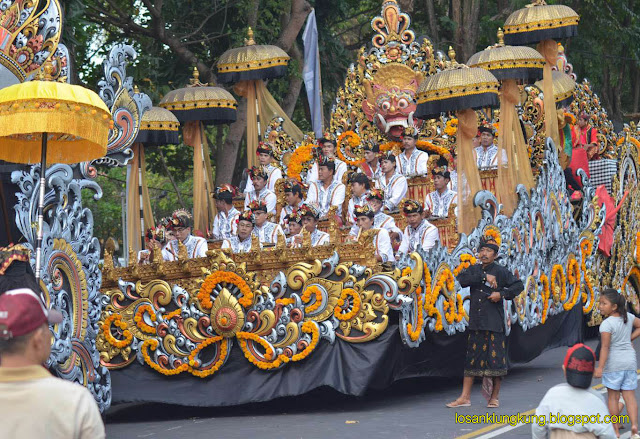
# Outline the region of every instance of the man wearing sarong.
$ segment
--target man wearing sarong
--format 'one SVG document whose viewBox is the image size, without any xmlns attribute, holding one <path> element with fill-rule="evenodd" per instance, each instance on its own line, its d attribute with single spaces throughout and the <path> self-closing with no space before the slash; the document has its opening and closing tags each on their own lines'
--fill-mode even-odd
<svg viewBox="0 0 640 439">
<path fill-rule="evenodd" d="M 502 377 L 507 374 L 507 368 L 504 323 L 504 300 L 512 300 L 524 290 L 523 282 L 514 276 L 508 269 L 494 262 L 498 254 L 499 246 L 495 240 L 489 237 L 481 239 L 478 257 L 481 264 L 473 265 L 461 272 L 457 277 L 461 287 L 470 287 L 468 336 L 462 393 L 457 399 L 447 404 L 447 408 L 471 406 L 470 398 L 474 377 L 484 377 L 488 388 L 490 388 L 487 408 L 499 408 L 499 393 Z"/>
</svg>

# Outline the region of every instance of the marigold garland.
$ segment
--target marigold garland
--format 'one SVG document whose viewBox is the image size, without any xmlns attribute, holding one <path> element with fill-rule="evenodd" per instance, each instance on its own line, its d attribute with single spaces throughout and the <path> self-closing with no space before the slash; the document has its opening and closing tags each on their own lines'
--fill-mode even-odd
<svg viewBox="0 0 640 439">
<path fill-rule="evenodd" d="M 302 332 L 311 334 L 312 339 L 309 345 L 301 352 L 292 356 L 291 361 L 299 361 L 305 358 L 314 350 L 317 345 L 319 341 L 319 329 L 316 323 L 312 321 L 308 321 L 302 324 Z"/>
<path fill-rule="evenodd" d="M 408 266 L 402 269 L 401 276 L 404 277 L 410 275 L 412 271 L 411 269 L 412 268 Z"/>
<path fill-rule="evenodd" d="M 458 119 L 456 118 L 452 118 L 447 121 L 444 129 L 444 133 L 449 136 L 451 137 L 456 135 L 458 128 Z"/>
<path fill-rule="evenodd" d="M 216 372 L 221 367 L 225 360 L 227 355 L 229 340 L 221 336 L 216 336 L 208 339 L 201 343 L 192 351 L 188 357 L 189 371 L 192 375 L 202 378 L 208 377 Z M 195 358 L 198 353 L 203 349 L 212 344 L 219 341 L 223 341 L 219 347 L 220 351 L 218 361 L 208 369 L 204 370 L 200 370 L 194 369 L 197 365 Z"/>
<path fill-rule="evenodd" d="M 575 116 L 574 115 L 570 113 L 564 112 L 565 113 L 563 115 L 566 121 L 568 118 L 568 123 L 571 125 L 575 125 L 577 121 Z"/>
<path fill-rule="evenodd" d="M 349 321 L 353 319 L 359 312 L 361 308 L 362 301 L 360 296 L 355 290 L 350 288 L 347 288 L 342 290 L 340 297 L 334 309 L 334 315 L 338 320 L 343 321 Z M 351 296 L 353 300 L 353 305 L 352 310 L 346 313 L 343 313 L 343 307 L 345 306 L 346 302 L 348 296 Z"/>
<path fill-rule="evenodd" d="M 143 332 L 149 334 L 155 334 L 156 330 L 154 326 L 148 325 L 144 320 L 144 313 L 147 312 L 151 321 L 156 321 L 157 317 L 153 309 L 150 305 L 146 304 L 138 307 L 134 317 L 134 321 L 139 329 Z"/>
<path fill-rule="evenodd" d="M 322 303 L 322 293 L 320 289 L 314 285 L 310 285 L 312 286 L 307 287 L 303 293 L 301 298 L 304 303 L 308 303 L 311 299 L 311 296 L 314 295 L 315 297 L 315 302 L 310 305 L 305 307 L 305 311 L 311 313 L 319 309 Z"/>
<path fill-rule="evenodd" d="M 276 304 L 279 304 L 285 306 L 290 305 L 295 303 L 295 299 L 293 298 L 279 298 L 281 299 L 276 299 Z"/>
<path fill-rule="evenodd" d="M 153 369 L 162 374 L 166 376 L 170 376 L 179 374 L 189 369 L 189 365 L 186 363 L 181 364 L 178 368 L 174 369 L 167 369 L 160 366 L 156 363 L 152 361 L 148 352 L 148 348 L 151 347 L 152 350 L 156 350 L 159 344 L 158 340 L 154 339 L 149 339 L 144 341 L 140 349 L 142 353 L 144 361 Z"/>
<path fill-rule="evenodd" d="M 313 150 L 315 146 L 312 144 L 303 144 L 297 148 L 292 154 L 287 167 L 287 176 L 301 182 L 301 173 L 303 169 L 305 164 L 312 161 L 313 157 Z"/>
<path fill-rule="evenodd" d="M 461 264 L 456 267 L 453 272 L 454 276 L 458 276 L 462 271 L 468 268 L 472 265 L 476 265 L 477 259 L 472 255 L 468 254 L 464 254 L 460 256 Z"/>
<path fill-rule="evenodd" d="M 640 265 L 640 232 L 638 232 L 636 236 L 636 263 Z"/>
<path fill-rule="evenodd" d="M 213 304 L 210 296 L 216 286 L 220 283 L 232 284 L 238 288 L 242 294 L 242 297 L 238 298 L 239 304 L 245 308 L 252 306 L 254 295 L 246 281 L 236 273 L 223 271 L 218 271 L 207 276 L 200 289 L 197 295 L 197 297 L 203 309 L 209 310 L 212 308 Z"/>
<path fill-rule="evenodd" d="M 415 328 L 413 327 L 411 323 L 407 323 L 407 334 L 413 342 L 417 341 L 422 331 L 424 323 L 423 307 L 423 303 L 422 288 L 418 287 L 415 292 L 416 296 L 416 302 L 417 320 Z"/>
<path fill-rule="evenodd" d="M 593 242 L 589 240 L 585 240 L 580 245 L 582 253 L 581 264 L 582 274 L 583 272 L 586 286 L 585 291 L 582 295 L 583 302 L 589 306 L 583 306 L 583 311 L 585 314 L 591 311 L 594 305 L 594 289 L 586 265 L 586 259 L 588 255 L 592 253 L 593 247 Z M 587 297 L 587 292 L 588 290 L 589 297 Z"/>
<path fill-rule="evenodd" d="M 356 147 L 360 144 L 361 140 L 358 134 L 353 131 L 345 131 L 338 137 L 337 142 L 338 147 L 336 148 L 336 152 L 339 159 L 351 166 L 357 166 L 364 163 L 364 159 L 354 160 L 347 159 L 342 152 L 340 146 L 345 138 L 347 138 L 348 146 L 352 149 Z"/>
<path fill-rule="evenodd" d="M 550 293 L 549 284 L 549 280 L 546 274 L 543 273 L 540 277 L 540 281 L 542 284 L 542 292 L 543 302 L 541 319 L 541 323 L 544 324 L 546 321 L 548 310 L 549 299 Z"/>
<path fill-rule="evenodd" d="M 630 142 L 634 144 L 637 148 L 640 148 L 640 141 L 639 141 L 633 137 L 629 137 Z"/>
<path fill-rule="evenodd" d="M 127 329 L 127 324 L 122 321 L 122 315 L 115 313 L 105 318 L 104 322 L 102 326 L 103 333 L 107 342 L 113 346 L 121 349 L 129 345 L 133 340 L 133 334 Z M 124 331 L 123 332 L 124 340 L 119 340 L 114 337 L 111 333 L 111 326 L 112 324 Z"/>
<path fill-rule="evenodd" d="M 580 294 L 580 270 L 579 265 L 576 259 L 574 258 L 569 260 L 567 270 L 567 277 L 569 281 L 574 287 L 570 300 L 563 304 L 563 309 L 567 311 L 573 308 L 573 307 L 577 301 Z"/>
<path fill-rule="evenodd" d="M 502 242 L 501 238 L 501 234 L 499 230 L 494 226 L 490 226 L 485 229 L 485 230 L 483 234 L 486 238 L 490 238 L 494 240 L 497 244 L 499 246 L 500 246 Z"/>
<path fill-rule="evenodd" d="M 182 309 L 179 308 L 169 313 L 162 316 L 163 319 L 166 320 L 170 320 L 174 317 L 179 316 L 181 313 Z"/>
</svg>

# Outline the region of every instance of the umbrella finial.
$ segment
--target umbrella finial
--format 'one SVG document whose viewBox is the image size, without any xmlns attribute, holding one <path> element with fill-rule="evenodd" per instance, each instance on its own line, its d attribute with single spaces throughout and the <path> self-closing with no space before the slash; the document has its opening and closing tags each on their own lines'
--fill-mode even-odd
<svg viewBox="0 0 640 439">
<path fill-rule="evenodd" d="M 42 81 L 52 81 L 54 80 L 53 76 L 55 69 L 51 60 L 47 59 L 40 70 L 36 76 L 36 79 Z"/>
<path fill-rule="evenodd" d="M 254 38 L 254 33 L 251 27 L 248 27 L 248 29 L 247 33 L 248 39 L 246 39 L 244 40 L 245 44 L 245 46 L 251 46 L 256 44 Z"/>
<path fill-rule="evenodd" d="M 502 47 L 503 45 L 504 47 L 504 33 L 503 29 L 499 27 L 497 33 L 497 37 L 498 41 L 497 45 Z"/>
<path fill-rule="evenodd" d="M 134 94 L 139 94 L 140 92 L 140 91 L 137 85 L 134 85 Z"/>
<path fill-rule="evenodd" d="M 455 61 L 456 53 L 452 46 L 449 46 L 448 55 L 449 56 L 451 65 L 456 65 L 457 63 L 456 59 Z"/>
</svg>

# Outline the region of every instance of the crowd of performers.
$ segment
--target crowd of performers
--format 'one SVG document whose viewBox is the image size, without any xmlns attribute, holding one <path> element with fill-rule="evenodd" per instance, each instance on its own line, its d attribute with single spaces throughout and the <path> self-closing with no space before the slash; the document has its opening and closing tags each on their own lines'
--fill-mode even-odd
<svg viewBox="0 0 640 439">
<path fill-rule="evenodd" d="M 419 246 L 428 251 L 440 239 L 438 229 L 429 220 L 449 217 L 451 205 L 458 206 L 457 175 L 454 158 L 451 163 L 444 157 L 439 157 L 430 171 L 428 167 L 429 154 L 416 147 L 418 132 L 414 126 L 405 128 L 402 138 L 402 151 L 396 156 L 392 151 L 380 152 L 378 144 L 364 143 L 364 162 L 346 178 L 348 166 L 336 156 L 336 142 L 328 136 L 318 141 L 320 151 L 307 173 L 303 182 L 288 178 L 284 182 L 285 205 L 277 212 L 276 182 L 283 178 L 282 170 L 274 164 L 273 147 L 262 141 L 257 150 L 259 165 L 247 170 L 248 176 L 244 192 L 244 207 L 242 212 L 234 206 L 234 199 L 239 195 L 237 189 L 227 183 L 217 187 L 214 194 L 217 212 L 212 225 L 210 239 L 222 241 L 221 248 L 237 253 L 250 252 L 253 236 L 257 237 L 261 247 L 275 246 L 280 239 L 285 239 L 287 247 L 300 247 L 303 242 L 303 231 L 309 234 L 312 247 L 331 244 L 329 235 L 318 228 L 318 223 L 328 217 L 333 206 L 340 224 L 350 228 L 348 240 L 357 240 L 363 231 L 373 230 L 377 259 L 381 262 L 392 262 L 413 251 Z M 192 233 L 191 215 L 183 210 L 178 210 L 170 217 L 162 220 L 156 230 L 147 230 L 148 250 L 140 252 L 139 262 L 148 262 L 153 248 L 160 248 L 164 259 L 168 261 L 177 259 L 179 240 L 185 245 L 190 258 L 206 256 L 207 240 Z M 498 150 L 495 140 L 496 133 L 492 125 L 480 125 L 472 150 L 479 170 L 495 169 L 498 165 Z M 597 149 L 597 132 L 587 124 L 589 116 L 581 113 L 580 122 L 570 136 L 573 143 L 582 143 L 583 149 Z M 433 180 L 434 190 L 420 200 L 407 199 L 408 183 L 406 179 L 429 175 Z M 406 217 L 407 226 L 401 231 L 390 214 L 399 211 Z M 579 190 L 579 184 L 568 178 L 570 191 Z M 351 185 L 351 198 L 345 203 L 347 180 Z M 347 206 L 347 211 L 343 213 L 343 206 Z M 566 174 L 573 171 L 569 167 Z M 457 215 L 457 206 L 453 211 Z"/>
</svg>

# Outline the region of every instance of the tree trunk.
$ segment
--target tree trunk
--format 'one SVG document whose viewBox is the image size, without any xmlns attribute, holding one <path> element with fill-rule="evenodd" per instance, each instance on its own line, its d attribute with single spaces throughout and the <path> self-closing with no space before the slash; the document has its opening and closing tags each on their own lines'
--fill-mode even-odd
<svg viewBox="0 0 640 439">
<path fill-rule="evenodd" d="M 425 0 L 428 17 L 428 22 L 430 35 L 434 50 L 437 50 L 439 42 L 439 33 L 437 23 L 437 19 L 436 15 L 435 10 L 434 0 Z"/>
<path fill-rule="evenodd" d="M 224 143 L 216 152 L 216 174 L 215 178 L 216 186 L 222 184 L 231 182 L 237 158 L 239 146 L 246 128 L 247 118 L 247 102 L 246 98 L 242 98 L 238 104 L 237 113 L 237 120 L 230 127 Z"/>
<path fill-rule="evenodd" d="M 454 48 L 457 53 L 461 55 L 463 50 L 462 45 L 463 26 L 462 15 L 462 0 L 451 0 L 451 17 L 455 24 L 454 39 Z M 446 54 L 448 48 L 443 48 Z M 461 60 L 459 55 L 457 59 Z"/>
<path fill-rule="evenodd" d="M 248 26 L 252 27 L 254 30 L 257 26 L 257 23 L 258 11 L 260 7 L 260 0 L 251 0 L 250 3 L 249 10 L 247 16 L 247 20 Z"/>
<path fill-rule="evenodd" d="M 293 60 L 297 61 L 297 65 L 299 66 L 297 74 L 291 78 L 287 93 L 282 102 L 282 108 L 289 118 L 292 117 L 298 98 L 300 94 L 303 82 L 302 74 L 303 64 L 303 57 L 298 44 L 294 44 L 289 53 L 292 59 Z"/>
<path fill-rule="evenodd" d="M 638 113 L 640 109 L 640 67 L 636 66 L 633 68 L 634 74 L 632 75 L 633 95 L 633 113 Z"/>
<path fill-rule="evenodd" d="M 408 13 L 412 13 L 414 9 L 414 0 L 399 0 L 398 2 L 401 10 L 404 12 Z"/>
</svg>

